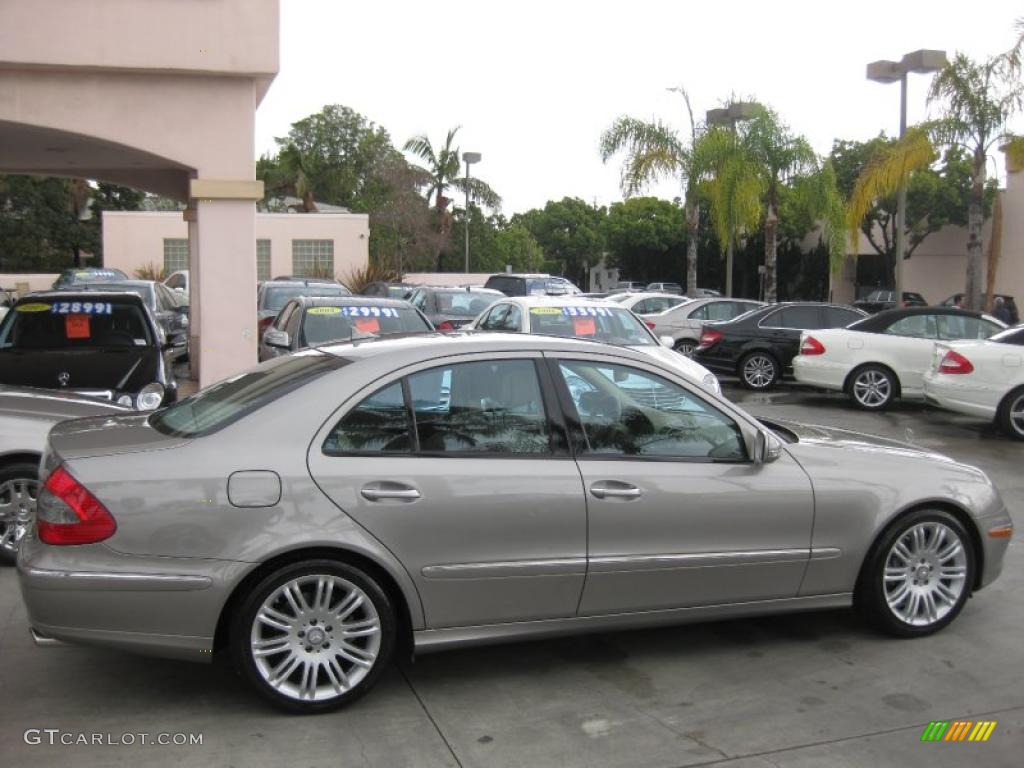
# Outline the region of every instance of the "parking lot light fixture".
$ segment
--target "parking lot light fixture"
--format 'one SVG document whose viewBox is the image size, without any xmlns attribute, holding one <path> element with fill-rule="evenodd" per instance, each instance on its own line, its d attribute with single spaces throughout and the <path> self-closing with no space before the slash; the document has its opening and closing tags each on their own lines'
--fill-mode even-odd
<svg viewBox="0 0 1024 768">
<path fill-rule="evenodd" d="M 903 138 L 906 132 L 907 122 L 907 73 L 925 74 L 939 71 L 948 64 L 945 51 L 940 50 L 922 49 L 905 54 L 899 62 L 888 60 L 881 60 L 869 63 L 866 69 L 866 79 L 885 84 L 900 82 L 900 120 L 899 137 Z M 903 263 L 906 246 L 905 239 L 906 185 L 902 184 L 898 190 L 896 218 L 896 255 L 895 259 L 894 290 L 898 306 L 902 306 L 903 294 Z"/>
<path fill-rule="evenodd" d="M 479 162 L 482 158 L 481 152 L 462 152 L 462 158 L 466 165 L 466 210 L 465 233 L 465 261 L 464 270 L 467 274 L 469 270 L 470 238 L 469 235 L 470 213 L 470 166 L 475 163 Z"/>
</svg>

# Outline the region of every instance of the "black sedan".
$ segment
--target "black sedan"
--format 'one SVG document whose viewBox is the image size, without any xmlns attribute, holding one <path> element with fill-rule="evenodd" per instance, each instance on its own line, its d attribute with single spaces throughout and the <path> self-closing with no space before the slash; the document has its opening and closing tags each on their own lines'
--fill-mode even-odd
<svg viewBox="0 0 1024 768">
<path fill-rule="evenodd" d="M 86 267 L 63 270 L 51 286 L 54 290 L 69 288 L 81 283 L 92 282 L 101 282 L 120 281 L 129 279 L 128 275 L 119 269 L 109 268 Z"/>
<path fill-rule="evenodd" d="M 863 298 L 852 302 L 853 307 L 871 314 L 894 308 L 907 307 L 928 306 L 928 303 L 920 293 L 904 291 L 900 302 L 896 302 L 896 292 L 892 290 L 879 289 L 873 291 Z"/>
<path fill-rule="evenodd" d="M 309 347 L 334 342 L 347 341 L 362 336 L 373 337 L 397 334 L 430 333 L 435 329 L 422 313 L 404 301 L 384 298 L 358 297 L 295 297 L 287 303 L 271 326 L 264 333 L 259 345 L 259 361 L 263 361 Z"/>
<path fill-rule="evenodd" d="M 468 287 L 421 287 L 416 289 L 407 300 L 424 314 L 437 330 L 444 331 L 454 330 L 470 322 L 496 301 L 505 298 L 505 294 L 497 290 L 466 286 Z"/>
<path fill-rule="evenodd" d="M 276 278 L 272 281 L 264 282 L 259 286 L 257 296 L 257 338 L 261 338 L 263 333 L 271 324 L 290 299 L 299 296 L 348 296 L 352 293 L 344 286 L 336 282 L 309 280 Z"/>
<path fill-rule="evenodd" d="M 774 386 L 785 373 L 791 373 L 791 363 L 799 351 L 801 332 L 805 330 L 844 327 L 866 316 L 866 312 L 843 305 L 806 302 L 790 302 L 770 305 L 747 313 L 729 321 L 704 324 L 700 340 L 693 354 L 695 360 L 713 371 L 737 374 L 743 386 L 755 390 L 767 390 Z"/>
<path fill-rule="evenodd" d="M 31 294 L 19 300 L 0 324 L 0 384 L 56 389 L 99 398 L 147 411 L 176 400 L 177 390 L 168 357 L 171 350 L 139 295 L 133 292 L 96 292 L 59 291 Z"/>
</svg>

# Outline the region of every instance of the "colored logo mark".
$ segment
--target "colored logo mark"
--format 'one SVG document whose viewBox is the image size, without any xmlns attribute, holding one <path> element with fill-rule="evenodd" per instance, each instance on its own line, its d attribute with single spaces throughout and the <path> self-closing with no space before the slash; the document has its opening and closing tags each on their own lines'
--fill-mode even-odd
<svg viewBox="0 0 1024 768">
<path fill-rule="evenodd" d="M 933 721 L 928 724 L 921 737 L 920 741 L 956 741 L 960 742 L 964 741 L 983 742 L 988 740 L 997 725 L 997 721 L 957 721 Z"/>
</svg>

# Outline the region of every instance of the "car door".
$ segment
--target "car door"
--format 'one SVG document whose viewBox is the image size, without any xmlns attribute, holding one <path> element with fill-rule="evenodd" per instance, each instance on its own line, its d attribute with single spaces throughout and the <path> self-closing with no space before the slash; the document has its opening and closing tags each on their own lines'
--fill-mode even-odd
<svg viewBox="0 0 1024 768">
<path fill-rule="evenodd" d="M 560 426 L 550 377 L 536 353 L 460 356 L 457 362 L 423 365 L 371 386 L 352 399 L 315 439 L 308 454 L 310 471 L 321 489 L 348 515 L 391 550 L 406 567 L 419 592 L 429 628 L 570 617 L 575 614 L 583 586 L 586 564 L 586 507 L 579 471 L 568 452 L 564 429 Z"/>
<path fill-rule="evenodd" d="M 796 597 L 809 557 L 814 508 L 811 484 L 804 470 L 785 452 L 771 464 L 753 464 L 738 416 L 680 382 L 640 364 L 623 364 L 605 359 L 561 356 L 550 364 L 570 423 L 588 505 L 588 573 L 580 608 L 581 616 Z"/>
<path fill-rule="evenodd" d="M 773 353 L 783 366 L 788 369 L 799 348 L 800 337 L 803 330 L 820 328 L 822 321 L 820 307 L 807 305 L 784 306 L 763 318 L 760 323 L 758 337 L 769 344 Z"/>
<path fill-rule="evenodd" d="M 934 343 L 938 337 L 936 316 L 931 314 L 915 314 L 906 316 L 892 323 L 885 331 L 878 342 L 882 356 L 879 361 L 888 365 L 896 371 L 903 394 L 915 394 L 923 392 L 923 378 L 930 365 Z"/>
<path fill-rule="evenodd" d="M 510 309 L 511 305 L 507 303 L 499 303 L 489 310 L 476 327 L 482 330 L 489 330 L 493 331 L 500 330 L 504 330 L 504 323 Z"/>
</svg>

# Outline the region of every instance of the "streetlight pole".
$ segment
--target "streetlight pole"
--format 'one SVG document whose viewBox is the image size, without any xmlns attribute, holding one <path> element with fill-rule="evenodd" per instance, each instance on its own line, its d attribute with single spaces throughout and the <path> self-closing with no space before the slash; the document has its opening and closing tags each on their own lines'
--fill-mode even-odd
<svg viewBox="0 0 1024 768">
<path fill-rule="evenodd" d="M 471 179 L 470 166 L 474 163 L 479 162 L 482 158 L 481 153 L 475 152 L 463 152 L 462 158 L 466 165 L 466 184 L 465 195 L 466 199 L 465 212 L 465 262 L 464 269 L 465 273 L 469 274 L 470 252 L 470 237 L 469 233 L 470 221 L 470 177 Z"/>
<path fill-rule="evenodd" d="M 732 102 L 728 107 L 714 109 L 706 111 L 706 122 L 710 125 L 727 126 L 735 136 L 737 122 L 754 118 L 760 105 L 754 102 Z M 730 200 L 729 214 L 730 220 L 726 254 L 726 267 L 725 294 L 730 298 L 733 294 L 733 278 L 734 244 L 733 236 L 734 222 L 734 213 Z"/>
<path fill-rule="evenodd" d="M 946 52 L 939 50 L 919 50 L 904 55 L 900 62 L 882 60 L 867 64 L 867 79 L 886 84 L 899 81 L 900 85 L 900 113 L 899 134 L 900 140 L 905 136 L 907 125 L 907 89 L 908 73 L 913 72 L 922 74 L 940 71 L 947 63 Z M 897 306 L 903 306 L 903 265 L 906 249 L 906 183 L 900 183 L 897 196 L 896 227 L 896 249 L 894 271 L 894 296 Z"/>
</svg>

